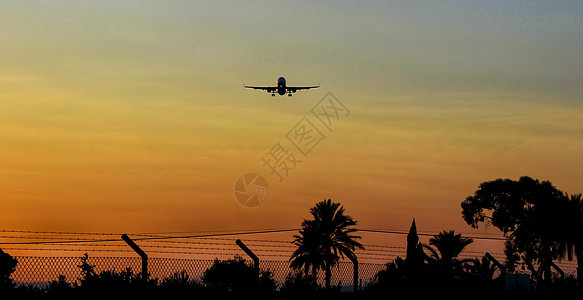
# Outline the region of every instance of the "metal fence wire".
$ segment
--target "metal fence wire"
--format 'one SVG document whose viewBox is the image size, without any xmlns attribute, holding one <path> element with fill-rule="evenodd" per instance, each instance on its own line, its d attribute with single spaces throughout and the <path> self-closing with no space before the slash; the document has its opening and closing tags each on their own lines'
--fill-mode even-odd
<svg viewBox="0 0 583 300">
<path fill-rule="evenodd" d="M 79 284 L 82 276 L 80 266 L 82 262 L 81 257 L 55 257 L 17 256 L 18 263 L 14 272 L 11 277 L 18 285 L 34 285 L 38 287 L 45 287 L 52 281 L 57 281 L 60 275 L 65 276 L 66 281 L 71 284 Z M 151 278 L 164 279 L 178 272 L 186 271 L 191 279 L 200 281 L 205 271 L 212 266 L 214 260 L 206 259 L 148 258 L 148 271 Z M 137 274 L 141 271 L 141 259 L 137 257 L 93 257 L 89 256 L 87 263 L 93 266 L 96 273 L 104 271 L 113 271 L 120 272 L 128 269 Z M 332 284 L 341 286 L 344 290 L 351 290 L 353 281 L 353 264 L 349 261 L 340 261 L 338 265 L 332 269 Z M 270 271 L 273 279 L 281 285 L 289 274 L 294 272 L 289 266 L 289 262 L 281 260 L 260 261 L 260 271 Z M 365 284 L 371 281 L 377 272 L 385 268 L 385 264 L 367 263 L 359 263 L 359 283 Z M 324 272 L 318 272 L 318 283 L 324 285 Z M 252 261 L 246 260 L 251 265 Z"/>
</svg>

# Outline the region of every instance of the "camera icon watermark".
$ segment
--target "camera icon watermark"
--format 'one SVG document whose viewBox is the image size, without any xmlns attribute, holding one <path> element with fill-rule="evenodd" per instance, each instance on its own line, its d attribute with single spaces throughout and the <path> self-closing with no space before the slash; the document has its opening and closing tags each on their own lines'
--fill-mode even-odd
<svg viewBox="0 0 583 300">
<path fill-rule="evenodd" d="M 233 189 L 234 196 L 236 201 L 240 204 L 245 207 L 257 207 L 263 204 L 267 199 L 269 192 L 269 185 L 266 179 L 259 173 L 250 172 L 240 176 L 235 182 Z"/>
</svg>

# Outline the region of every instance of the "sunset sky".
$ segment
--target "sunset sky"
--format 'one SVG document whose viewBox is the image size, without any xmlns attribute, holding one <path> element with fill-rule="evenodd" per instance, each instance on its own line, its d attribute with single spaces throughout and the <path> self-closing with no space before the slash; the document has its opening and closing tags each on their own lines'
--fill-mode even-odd
<svg viewBox="0 0 583 300">
<path fill-rule="evenodd" d="M 196 1 L 0 1 L 0 229 L 124 232 L 186 232 L 283 228 L 297 228 L 315 202 L 329 198 L 341 203 L 363 228 L 407 230 L 415 217 L 419 231 L 435 232 L 447 229 L 468 233 L 475 232 L 461 218 L 460 202 L 473 193 L 481 182 L 502 177 L 516 179 L 524 175 L 551 182 L 561 190 L 571 194 L 583 192 L 583 1 L 366 1 Z M 291 147 L 285 136 L 303 117 L 315 119 L 310 110 L 330 91 L 351 113 L 335 122 L 332 130 L 322 131 L 325 137 L 306 157 Z M 238 177 L 248 172 L 260 172 L 270 183 L 269 197 L 263 205 L 251 209 L 238 204 L 232 191 Z M 280 182 L 260 160 L 278 141 L 294 151 L 301 162 Z M 283 75 L 290 85 L 322 84 L 319 89 L 298 92 L 291 98 L 243 88 L 243 84 L 272 85 Z"/>
</svg>

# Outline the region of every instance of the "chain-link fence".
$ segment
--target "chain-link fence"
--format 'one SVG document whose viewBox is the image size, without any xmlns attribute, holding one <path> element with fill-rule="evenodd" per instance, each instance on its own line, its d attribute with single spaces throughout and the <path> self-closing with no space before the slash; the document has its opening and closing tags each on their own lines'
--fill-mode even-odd
<svg viewBox="0 0 583 300">
<path fill-rule="evenodd" d="M 17 256 L 18 263 L 11 278 L 18 284 L 30 284 L 40 287 L 46 286 L 49 282 L 58 280 L 60 275 L 65 276 L 67 283 L 78 283 L 82 275 L 80 266 L 82 262 L 81 257 L 51 257 Z M 148 271 L 151 278 L 164 279 L 177 272 L 186 271 L 191 279 L 200 280 L 204 272 L 213 264 L 213 260 L 166 258 L 148 258 Z M 137 257 L 88 257 L 87 263 L 93 266 L 96 273 L 107 270 L 119 272 L 128 269 L 135 273 L 141 272 L 141 259 Z M 340 261 L 338 265 L 332 269 L 332 284 L 341 286 L 345 290 L 351 290 L 353 282 L 353 264 L 349 261 Z M 288 275 L 293 271 L 289 266 L 289 262 L 281 260 L 260 261 L 260 271 L 270 271 L 274 280 L 279 284 L 283 283 Z M 370 282 L 376 273 L 386 266 L 382 264 L 368 263 L 360 263 L 358 267 L 359 273 L 359 281 L 361 285 Z M 320 272 L 318 282 L 324 285 L 324 273 Z"/>
</svg>

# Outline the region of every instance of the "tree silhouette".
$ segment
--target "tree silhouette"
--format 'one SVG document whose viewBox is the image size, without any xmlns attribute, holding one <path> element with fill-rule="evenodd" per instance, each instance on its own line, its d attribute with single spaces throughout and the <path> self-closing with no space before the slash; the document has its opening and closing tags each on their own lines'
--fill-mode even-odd
<svg viewBox="0 0 583 300">
<path fill-rule="evenodd" d="M 396 257 L 394 260 L 386 264 L 385 268 L 376 273 L 374 278 L 377 284 L 384 287 L 388 287 L 395 288 L 400 285 L 403 285 L 404 280 L 407 280 L 406 276 L 407 270 L 405 261 L 400 257 Z"/>
<path fill-rule="evenodd" d="M 130 267 L 120 271 L 112 270 L 104 270 L 96 273 L 94 265 L 89 264 L 89 257 L 86 252 L 81 258 L 81 265 L 77 265 L 81 270 L 81 277 L 77 279 L 81 282 L 80 287 L 92 290 L 95 292 L 102 292 L 108 290 L 112 290 L 121 291 L 133 288 L 138 288 L 155 287 L 157 284 L 157 279 L 143 278 L 141 273 L 137 274 L 132 272 Z"/>
<path fill-rule="evenodd" d="M 470 272 L 478 278 L 483 281 L 487 282 L 491 282 L 494 278 L 494 274 L 499 268 L 489 260 L 487 256 L 483 256 L 481 259 L 477 258 L 470 260 L 471 265 Z"/>
<path fill-rule="evenodd" d="M 294 235 L 295 239 L 293 243 L 298 246 L 290 258 L 290 265 L 295 268 L 304 268 L 305 274 L 310 266 L 314 273 L 323 268 L 325 271 L 325 285 L 328 290 L 331 286 L 331 268 L 337 264 L 340 258 L 346 256 L 350 258 L 355 258 L 354 249 L 365 249 L 357 240 L 361 237 L 351 234 L 357 231 L 354 227 L 357 223 L 352 217 L 344 213 L 344 209 L 339 203 L 335 203 L 328 199 L 317 203 L 310 211 L 313 218 L 312 220 L 304 220 L 299 235 Z"/>
<path fill-rule="evenodd" d="M 459 260 L 458 257 L 463 250 L 474 241 L 470 238 L 464 238 L 461 234 L 457 234 L 453 231 L 445 231 L 445 230 L 433 236 L 429 241 L 429 245 L 425 245 L 423 246 L 431 252 L 428 258 L 429 265 L 435 267 L 449 277 L 453 278 L 457 272 L 462 272 L 462 263 L 466 262 L 466 260 Z"/>
<path fill-rule="evenodd" d="M 10 255 L 6 253 L 0 248 L 0 288 L 5 287 L 12 287 L 13 283 L 10 277 L 15 270 L 18 261 Z"/>
<path fill-rule="evenodd" d="M 185 269 L 180 272 L 176 272 L 171 275 L 170 276 L 165 278 L 160 282 L 160 286 L 167 288 L 185 288 L 192 287 L 195 283 L 190 277 Z"/>
<path fill-rule="evenodd" d="M 407 241 L 406 256 L 404 263 L 405 277 L 412 279 L 418 278 L 421 274 L 424 267 L 424 263 L 426 254 L 423 251 L 423 245 L 419 241 L 415 220 L 414 218 L 407 237 Z"/>
<path fill-rule="evenodd" d="M 514 255 L 520 253 L 522 259 L 532 272 L 536 282 L 549 287 L 552 275 L 551 268 L 553 259 L 559 258 L 562 254 L 564 249 L 560 244 L 561 230 L 565 230 L 563 217 L 564 209 L 563 203 L 564 198 L 563 193 L 557 189 L 548 181 L 539 181 L 525 176 L 516 181 L 508 179 L 499 179 L 482 183 L 472 196 L 467 197 L 461 204 L 463 218 L 472 227 L 477 228 L 479 223 L 489 223 L 500 229 L 507 238 L 505 253 L 515 260 Z"/>
<path fill-rule="evenodd" d="M 300 295 L 304 296 L 308 294 L 313 294 L 319 290 L 319 288 L 315 283 L 315 279 L 311 275 L 307 275 L 300 270 L 295 270 L 297 271 L 289 272 L 279 290 L 279 292 L 285 295 L 291 296 Z"/>
<path fill-rule="evenodd" d="M 220 292 L 241 293 L 245 294 L 252 293 L 270 293 L 275 290 L 276 284 L 272 277 L 271 272 L 266 271 L 262 272 L 258 278 L 255 268 L 247 263 L 241 256 L 236 255 L 233 259 L 221 260 L 215 259 L 212 264 L 203 274 L 202 281 L 206 286 L 215 291 Z"/>
<path fill-rule="evenodd" d="M 325 255 L 319 241 L 319 234 L 313 224 L 304 222 L 302 225 L 303 229 L 300 230 L 299 235 L 294 235 L 295 240 L 293 242 L 298 248 L 293 253 L 290 259 L 290 265 L 293 269 L 304 270 L 304 277 L 307 277 L 310 270 L 312 271 L 311 277 L 314 286 L 316 285 L 318 269 L 324 269 L 325 265 L 322 258 Z"/>
<path fill-rule="evenodd" d="M 566 256 L 569 260 L 573 260 L 573 253 L 575 254 L 577 262 L 577 280 L 579 285 L 583 285 L 583 237 L 581 233 L 583 229 L 583 201 L 581 193 L 569 196 L 565 195 L 564 199 L 566 200 L 563 207 L 565 211 L 562 218 L 564 222 L 562 230 L 559 232 L 561 240 L 561 245 L 560 246 L 564 256 Z"/>
</svg>

